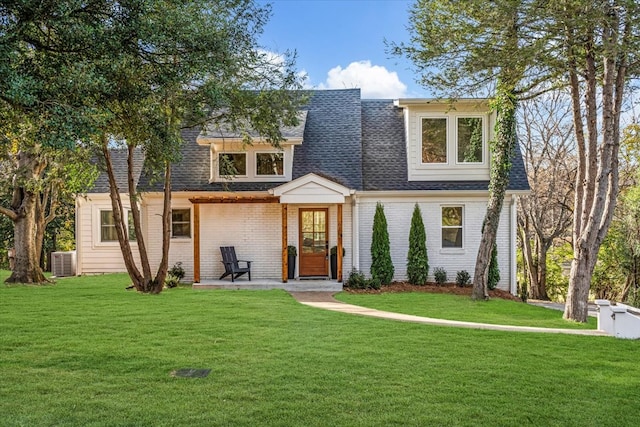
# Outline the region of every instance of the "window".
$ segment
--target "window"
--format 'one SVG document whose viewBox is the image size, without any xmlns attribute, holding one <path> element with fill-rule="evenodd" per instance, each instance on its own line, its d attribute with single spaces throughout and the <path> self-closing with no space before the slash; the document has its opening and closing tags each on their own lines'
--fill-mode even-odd
<svg viewBox="0 0 640 427">
<path fill-rule="evenodd" d="M 422 163 L 447 163 L 447 118 L 422 118 Z"/>
<path fill-rule="evenodd" d="M 218 158 L 219 176 L 247 176 L 247 164 L 246 153 L 221 153 Z"/>
<path fill-rule="evenodd" d="M 457 159 L 459 163 L 481 163 L 483 159 L 483 121 L 481 117 L 459 117 L 457 120 Z"/>
<path fill-rule="evenodd" d="M 190 227 L 190 209 L 172 209 L 172 238 L 191 238 Z"/>
<path fill-rule="evenodd" d="M 284 176 L 284 168 L 283 153 L 256 153 L 256 175 L 261 176 L 269 175 L 280 176 Z"/>
<path fill-rule="evenodd" d="M 442 206 L 442 248 L 463 248 L 463 206 Z"/>
<path fill-rule="evenodd" d="M 112 210 L 100 210 L 100 228 L 101 242 L 113 242 L 118 241 L 115 222 Z M 127 211 L 127 221 L 128 237 L 129 241 L 136 241 L 135 231 L 133 223 L 133 217 L 131 211 Z"/>
</svg>

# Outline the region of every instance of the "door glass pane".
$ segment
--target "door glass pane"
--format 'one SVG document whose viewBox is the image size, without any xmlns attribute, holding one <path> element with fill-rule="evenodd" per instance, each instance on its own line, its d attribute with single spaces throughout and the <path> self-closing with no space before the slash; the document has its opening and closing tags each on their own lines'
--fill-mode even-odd
<svg viewBox="0 0 640 427">
<path fill-rule="evenodd" d="M 312 232 L 303 232 L 302 235 L 302 253 L 313 253 L 314 251 L 314 233 Z"/>
<path fill-rule="evenodd" d="M 313 212 L 309 211 L 305 211 L 303 212 L 302 213 L 302 231 L 305 232 L 313 232 L 314 230 L 313 216 Z"/>
</svg>

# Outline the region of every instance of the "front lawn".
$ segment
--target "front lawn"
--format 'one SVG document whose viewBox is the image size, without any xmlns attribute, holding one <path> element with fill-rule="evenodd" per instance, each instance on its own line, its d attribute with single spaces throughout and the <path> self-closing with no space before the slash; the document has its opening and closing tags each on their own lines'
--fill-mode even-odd
<svg viewBox="0 0 640 427">
<path fill-rule="evenodd" d="M 543 327 L 550 328 L 597 329 L 597 322 L 595 318 L 590 318 L 586 324 L 568 321 L 562 319 L 563 312 L 498 298 L 493 298 L 488 301 L 473 301 L 469 296 L 435 293 L 412 292 L 402 293 L 357 294 L 344 292 L 336 295 L 336 299 L 347 303 L 381 310 L 434 318 L 494 324 Z"/>
<path fill-rule="evenodd" d="M 301 305 L 283 291 L 195 291 L 183 287 L 152 296 L 123 290 L 129 282 L 125 275 L 62 279 L 52 286 L 0 286 L 0 425 L 5 426 L 214 426 L 380 426 L 397 425 L 496 426 L 537 425 L 552 426 L 633 425 L 637 423 L 640 368 L 637 358 L 640 342 L 603 337 L 511 333 L 432 326 L 369 318 L 321 310 Z M 178 368 L 211 368 L 207 378 L 175 378 L 169 374 Z"/>
</svg>

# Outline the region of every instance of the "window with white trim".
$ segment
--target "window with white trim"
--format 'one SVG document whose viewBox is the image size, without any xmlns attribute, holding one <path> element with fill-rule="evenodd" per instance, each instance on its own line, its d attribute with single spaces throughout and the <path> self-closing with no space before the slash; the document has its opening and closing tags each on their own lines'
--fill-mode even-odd
<svg viewBox="0 0 640 427">
<path fill-rule="evenodd" d="M 463 248 L 463 219 L 464 211 L 463 206 L 441 206 L 441 221 L 442 249 L 448 249 L 455 248 L 459 249 Z"/>
<path fill-rule="evenodd" d="M 284 176 L 284 154 L 281 152 L 255 152 L 256 176 Z"/>
<path fill-rule="evenodd" d="M 118 240 L 115 221 L 112 210 L 100 210 L 100 242 L 117 242 Z M 136 240 L 135 230 L 133 222 L 132 211 L 127 211 L 127 223 L 128 237 L 129 241 L 135 242 Z"/>
<path fill-rule="evenodd" d="M 239 177 L 247 176 L 247 154 L 243 152 L 244 153 L 219 153 L 218 158 L 218 171 L 220 176 L 236 177 L 241 176 Z"/>
<path fill-rule="evenodd" d="M 191 238 L 191 216 L 190 209 L 172 209 L 171 236 L 173 238 Z"/>
<path fill-rule="evenodd" d="M 420 117 L 420 153 L 422 165 L 443 165 L 462 164 L 480 164 L 484 163 L 487 130 L 486 117 L 479 115 L 465 115 L 457 114 L 449 117 L 427 116 Z M 455 153 L 452 157 L 451 153 Z"/>
</svg>

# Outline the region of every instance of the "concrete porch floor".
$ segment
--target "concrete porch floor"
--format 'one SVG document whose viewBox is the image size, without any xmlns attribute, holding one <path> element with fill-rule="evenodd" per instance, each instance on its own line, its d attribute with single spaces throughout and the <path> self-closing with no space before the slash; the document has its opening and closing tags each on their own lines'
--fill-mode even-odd
<svg viewBox="0 0 640 427">
<path fill-rule="evenodd" d="M 245 290 L 260 290 L 281 289 L 292 292 L 339 292 L 343 290 L 342 283 L 329 279 L 309 279 L 305 280 L 295 279 L 291 279 L 285 284 L 281 280 L 275 279 L 254 279 L 250 282 L 244 277 L 240 277 L 233 282 L 229 279 L 222 280 L 208 279 L 202 279 L 200 283 L 193 283 L 192 289 L 222 289 Z"/>
</svg>

